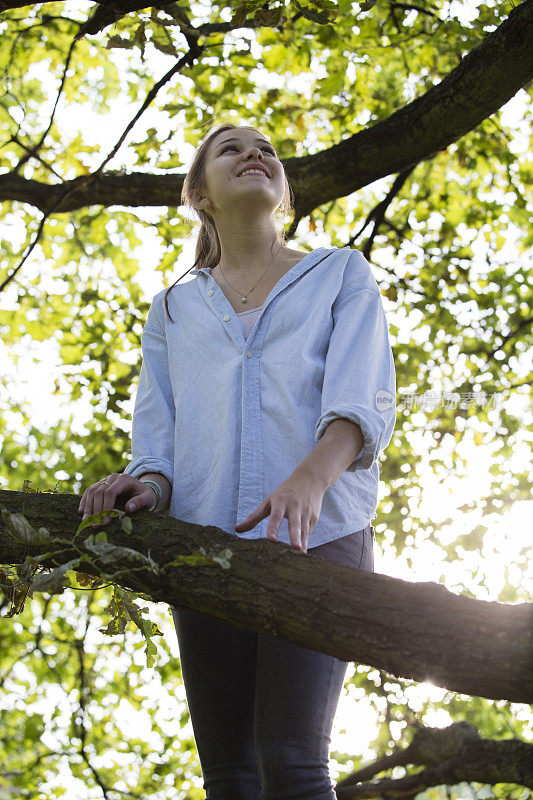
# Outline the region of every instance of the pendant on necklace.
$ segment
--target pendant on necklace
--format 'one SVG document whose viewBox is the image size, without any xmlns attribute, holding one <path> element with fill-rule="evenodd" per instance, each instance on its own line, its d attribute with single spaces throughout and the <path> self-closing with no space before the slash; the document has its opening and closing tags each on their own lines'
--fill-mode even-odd
<svg viewBox="0 0 533 800">
<path fill-rule="evenodd" d="M 246 303 L 247 302 L 246 297 L 242 297 L 242 303 Z"/>
</svg>

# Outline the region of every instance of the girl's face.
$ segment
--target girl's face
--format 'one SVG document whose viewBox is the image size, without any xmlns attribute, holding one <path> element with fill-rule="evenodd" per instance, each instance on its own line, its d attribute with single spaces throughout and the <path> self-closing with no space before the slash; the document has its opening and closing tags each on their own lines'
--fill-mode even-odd
<svg viewBox="0 0 533 800">
<path fill-rule="evenodd" d="M 281 203 L 285 192 L 285 176 L 283 167 L 268 139 L 254 131 L 245 129 L 224 130 L 210 142 L 205 165 L 206 177 L 206 193 L 210 202 L 205 208 L 215 216 L 220 208 L 226 217 L 233 209 L 242 216 L 243 212 L 251 216 L 266 214 L 271 215 Z M 261 169 L 259 173 L 242 174 L 245 170 L 252 168 Z"/>
</svg>

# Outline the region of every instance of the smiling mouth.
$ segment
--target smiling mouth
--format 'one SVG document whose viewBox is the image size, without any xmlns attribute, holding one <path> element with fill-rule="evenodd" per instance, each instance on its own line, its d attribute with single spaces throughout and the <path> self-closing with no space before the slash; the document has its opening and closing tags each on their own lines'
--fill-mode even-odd
<svg viewBox="0 0 533 800">
<path fill-rule="evenodd" d="M 265 172 L 261 170 L 256 170 L 258 171 L 248 172 L 244 172 L 239 175 L 239 177 L 250 176 L 252 175 L 261 176 L 268 178 L 268 177 Z"/>
</svg>

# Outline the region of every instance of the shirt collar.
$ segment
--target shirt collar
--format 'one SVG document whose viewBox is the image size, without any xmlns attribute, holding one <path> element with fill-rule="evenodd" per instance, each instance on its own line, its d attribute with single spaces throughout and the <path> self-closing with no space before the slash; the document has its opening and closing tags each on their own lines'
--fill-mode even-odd
<svg viewBox="0 0 533 800">
<path fill-rule="evenodd" d="M 205 267 L 202 268 L 190 270 L 189 274 L 194 275 L 202 273 L 209 275 L 211 271 L 211 268 Z M 323 250 L 327 248 L 317 248 L 313 251 L 310 251 L 305 258 L 307 258 L 312 253 L 316 253 L 320 250 Z"/>
<path fill-rule="evenodd" d="M 295 268 L 301 266 L 302 271 L 309 268 L 308 259 L 313 256 L 313 261 L 319 262 L 323 259 L 318 256 L 326 257 L 324 254 L 331 254 L 334 252 L 341 252 L 345 250 L 352 250 L 348 245 L 343 248 L 333 248 L 319 247 L 312 250 L 282 278 L 278 283 L 284 286 L 282 283 L 288 274 L 292 273 Z M 202 273 L 209 276 L 211 272 L 211 268 L 203 267 L 202 268 L 190 270 L 189 274 L 194 275 L 200 274 Z M 313 262 L 310 266 L 314 266 Z"/>
</svg>

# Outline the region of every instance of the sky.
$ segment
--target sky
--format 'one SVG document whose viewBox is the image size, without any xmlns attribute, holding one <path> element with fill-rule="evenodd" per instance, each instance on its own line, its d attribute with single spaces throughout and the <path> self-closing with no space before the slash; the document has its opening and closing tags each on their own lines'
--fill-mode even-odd
<svg viewBox="0 0 533 800">
<path fill-rule="evenodd" d="M 454 563 L 443 562 L 441 550 L 429 540 L 417 537 L 416 549 L 412 536 L 406 531 L 406 547 L 400 559 L 391 546 L 392 534 L 377 518 L 374 522 L 377 535 L 375 558 L 375 571 L 406 580 L 442 582 L 450 591 L 458 591 L 469 575 L 475 562 L 487 578 L 482 599 L 495 600 L 506 580 L 505 568 L 515 561 L 521 548 L 531 543 L 529 533 L 533 502 L 517 503 L 509 513 L 483 518 L 479 509 L 467 514 L 460 511 L 462 505 L 484 495 L 490 484 L 490 446 L 469 444 L 466 434 L 463 451 L 467 459 L 467 468 L 462 476 L 451 471 L 445 476 L 436 476 L 427 463 L 426 480 L 419 510 L 422 522 L 452 519 L 440 534 L 444 544 L 484 523 L 490 528 L 485 537 L 483 554 L 466 552 L 463 559 Z M 7 368 L 10 397 L 23 402 L 34 426 L 42 430 L 71 414 L 72 408 L 53 393 L 53 383 L 61 370 L 57 344 L 48 342 L 29 344 L 25 342 L 11 352 L 0 342 L 0 360 Z M 101 145 L 102 152 L 108 152 L 138 107 L 115 100 L 105 119 L 85 108 L 59 107 L 58 123 L 71 139 L 81 130 L 87 142 Z M 373 714 L 365 697 L 354 700 L 346 690 L 341 698 L 333 730 L 331 749 L 372 755 L 367 749 L 370 738 L 375 735 Z M 143 243 L 139 249 L 139 282 L 148 300 L 190 267 L 194 260 L 195 234 L 185 243 L 175 276 L 164 284 L 161 273 L 154 271 L 162 253 L 148 228 L 143 234 Z M 509 146 L 515 153 L 527 148 L 527 126 L 520 122 L 526 100 L 525 92 L 520 92 L 504 107 L 503 122 L 516 128 L 516 134 Z M 20 285 L 41 275 L 42 285 L 54 287 L 54 279 L 45 275 L 38 255 L 33 255 L 24 266 Z M 401 328 L 398 336 L 409 338 L 415 319 L 402 318 L 384 298 L 387 317 Z M 438 700 L 445 691 L 428 684 L 412 686 L 413 703 L 428 696 Z M 125 145 L 108 165 L 109 169 L 128 168 L 133 165 L 132 150 Z M 380 263 L 372 268 L 377 280 L 386 275 L 385 268 L 391 265 L 392 254 L 382 249 L 375 257 Z M 150 54 L 154 76 L 158 77 L 168 70 L 171 59 L 158 53 Z M 152 110 L 135 126 L 127 141 L 138 141 L 146 128 L 155 124 Z M 76 402 L 76 424 L 80 429 L 94 411 L 88 402 Z M 22 237 L 21 225 L 13 213 L 2 236 L 17 241 Z M 180 129 L 174 131 L 182 161 L 189 164 L 194 148 L 183 140 Z M 328 237 L 320 233 L 313 234 L 305 229 L 305 242 L 311 247 L 331 246 Z M 370 197 L 379 197 L 391 186 L 389 177 L 362 190 Z M 509 411 L 530 414 L 531 410 L 519 395 L 506 400 Z M 147 221 L 159 219 L 166 208 L 135 208 L 139 217 Z M 518 447 L 511 466 L 517 472 L 527 467 L 528 450 Z M 508 239 L 500 254 L 502 261 L 518 257 L 511 229 Z M 475 12 L 476 3 L 451 3 L 451 12 L 464 16 Z M 310 89 L 308 78 L 296 75 L 290 81 L 291 86 L 306 94 Z M 445 711 L 439 711 L 425 724 L 443 726 L 452 722 Z M 414 438 L 429 462 L 424 431 L 421 426 Z M 473 247 L 480 265 L 485 257 L 481 238 Z M 1 301 L 13 307 L 16 294 L 14 285 Z M 305 143 L 306 152 L 315 152 L 319 147 L 311 139 Z M 57 81 L 50 79 L 50 98 L 53 103 Z M 170 131 L 166 118 L 159 114 L 158 125 Z M 112 57 L 126 61 L 130 56 L 115 50 Z M 10 422 L 18 428 L 23 439 L 25 430 L 14 417 Z M 423 414 L 412 416 L 413 425 L 422 424 Z M 259 83 L 264 79 L 257 69 L 251 78 Z M 65 474 L 56 471 L 55 479 L 65 479 Z M 170 620 L 167 635 L 174 641 Z M 524 584 L 531 596 L 533 582 Z M 347 680 L 356 667 L 349 664 Z M 176 640 L 173 654 L 180 657 Z M 524 581 L 524 577 L 516 573 L 516 580 Z M 407 266 L 395 263 L 399 271 Z M 134 396 L 131 400 L 130 417 L 133 410 Z M 189 214 L 183 207 L 179 213 Z"/>
</svg>

